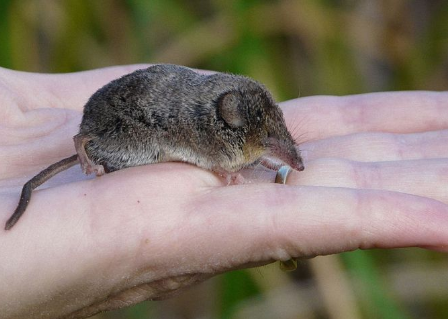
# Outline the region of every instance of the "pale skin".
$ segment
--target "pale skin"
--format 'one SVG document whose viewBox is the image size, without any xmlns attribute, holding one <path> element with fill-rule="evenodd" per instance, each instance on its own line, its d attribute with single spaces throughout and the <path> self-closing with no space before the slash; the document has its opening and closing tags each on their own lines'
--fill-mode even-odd
<svg viewBox="0 0 448 319">
<path fill-rule="evenodd" d="M 92 179 L 83 178 L 79 167 L 59 178 L 53 187 L 36 191 L 24 216 L 11 231 L 0 230 L 0 290 L 1 318 L 85 318 L 97 312 L 129 306 L 144 300 L 166 297 L 181 289 L 220 273 L 296 257 L 305 258 L 359 249 L 380 248 L 419 247 L 446 252 L 448 248 L 448 93 L 422 92 L 395 92 L 342 97 L 315 97 L 292 100 L 281 104 L 289 128 L 301 143 L 306 170 L 290 174 L 287 185 L 273 184 L 275 173 L 259 170 L 242 173 L 249 184 L 225 186 L 222 180 L 210 172 L 185 164 L 174 163 L 143 166 L 123 170 Z M 74 153 L 72 137 L 77 133 L 83 105 L 92 93 L 110 80 L 144 66 L 133 65 L 62 75 L 43 75 L 0 69 L 0 213 L 2 226 L 16 206 L 23 183 L 45 167 Z"/>
</svg>

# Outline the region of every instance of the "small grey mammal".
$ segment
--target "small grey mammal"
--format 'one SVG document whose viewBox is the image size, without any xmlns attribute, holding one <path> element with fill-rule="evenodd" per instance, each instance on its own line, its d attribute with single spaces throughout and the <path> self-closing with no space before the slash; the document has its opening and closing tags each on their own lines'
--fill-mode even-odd
<svg viewBox="0 0 448 319">
<path fill-rule="evenodd" d="M 221 73 L 202 75 L 188 68 L 175 65 L 163 64 L 136 71 L 110 82 L 93 94 L 85 106 L 79 132 L 74 138 L 75 149 L 77 153 L 50 166 L 28 181 L 23 187 L 19 203 L 15 211 L 6 223 L 5 229 L 9 230 L 14 226 L 26 209 L 33 190 L 53 176 L 79 162 L 84 173 L 89 174 L 94 172 L 97 176 L 129 167 L 153 163 L 174 161 L 187 162 L 220 174 L 232 174 L 242 169 L 265 161 L 270 157 L 276 158 L 299 171 L 304 169 L 302 159 L 293 139 L 286 127 L 282 112 L 264 86 L 253 80 L 246 77 Z"/>
</svg>

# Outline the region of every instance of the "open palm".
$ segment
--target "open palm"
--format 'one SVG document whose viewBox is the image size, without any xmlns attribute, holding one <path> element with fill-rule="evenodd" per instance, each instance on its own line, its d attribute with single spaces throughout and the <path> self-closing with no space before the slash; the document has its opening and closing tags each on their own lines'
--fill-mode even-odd
<svg viewBox="0 0 448 319">
<path fill-rule="evenodd" d="M 36 191 L 26 213 L 12 230 L 0 232 L 0 253 L 3 257 L 0 266 L 0 301 L 3 318 L 83 318 L 100 311 L 124 307 L 144 300 L 165 297 L 182 288 L 222 272 L 298 257 L 310 257 L 358 249 L 418 246 L 448 252 L 448 94 L 431 92 L 398 92 L 342 97 L 316 97 L 293 100 L 281 104 L 289 127 L 301 144 L 307 170 L 291 174 L 286 185 L 273 184 L 275 173 L 260 169 L 244 172 L 247 184 L 227 186 L 213 174 L 190 165 L 178 163 L 159 164 L 130 168 L 96 178 L 84 177 L 77 166 L 49 181 L 42 190 Z M 75 153 L 72 138 L 77 132 L 83 105 L 92 93 L 109 81 L 143 66 L 134 65 L 61 75 L 33 74 L 0 69 L 0 208 L 3 224 L 14 210 L 23 183 L 48 165 Z"/>
</svg>

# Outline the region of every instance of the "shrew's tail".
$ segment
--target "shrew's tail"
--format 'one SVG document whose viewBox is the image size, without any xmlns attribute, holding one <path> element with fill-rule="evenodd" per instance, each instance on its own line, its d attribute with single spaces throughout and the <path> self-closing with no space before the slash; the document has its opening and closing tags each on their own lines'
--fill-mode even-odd
<svg viewBox="0 0 448 319">
<path fill-rule="evenodd" d="M 31 198 L 32 191 L 39 186 L 55 175 L 69 168 L 78 163 L 78 156 L 79 155 L 75 154 L 56 163 L 51 165 L 28 181 L 23 187 L 21 195 L 20 200 L 16 209 L 12 215 L 7 221 L 5 225 L 5 230 L 11 229 L 17 222 L 25 211 Z"/>
</svg>

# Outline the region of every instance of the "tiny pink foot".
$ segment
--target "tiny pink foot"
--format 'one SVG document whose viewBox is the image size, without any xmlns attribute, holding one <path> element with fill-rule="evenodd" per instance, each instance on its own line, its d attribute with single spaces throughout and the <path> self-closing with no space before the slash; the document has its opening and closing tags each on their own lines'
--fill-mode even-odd
<svg viewBox="0 0 448 319">
<path fill-rule="evenodd" d="M 220 176 L 226 181 L 227 185 L 227 186 L 232 185 L 245 184 L 246 181 L 244 177 L 239 173 L 238 172 L 234 173 L 230 173 L 224 172 L 226 173 L 219 173 Z"/>
<path fill-rule="evenodd" d="M 82 169 L 85 174 L 88 175 L 92 173 L 95 173 L 97 177 L 105 174 L 104 166 L 102 165 L 93 164 L 93 163 L 89 161 L 89 162 L 85 163 L 87 162 L 82 163 Z"/>
<path fill-rule="evenodd" d="M 90 141 L 91 138 L 79 134 L 74 137 L 75 150 L 76 149 L 81 166 L 83 172 L 87 175 L 94 173 L 98 176 L 105 175 L 105 170 L 103 165 L 95 164 L 91 161 L 86 152 L 85 147 L 86 143 Z"/>
</svg>

